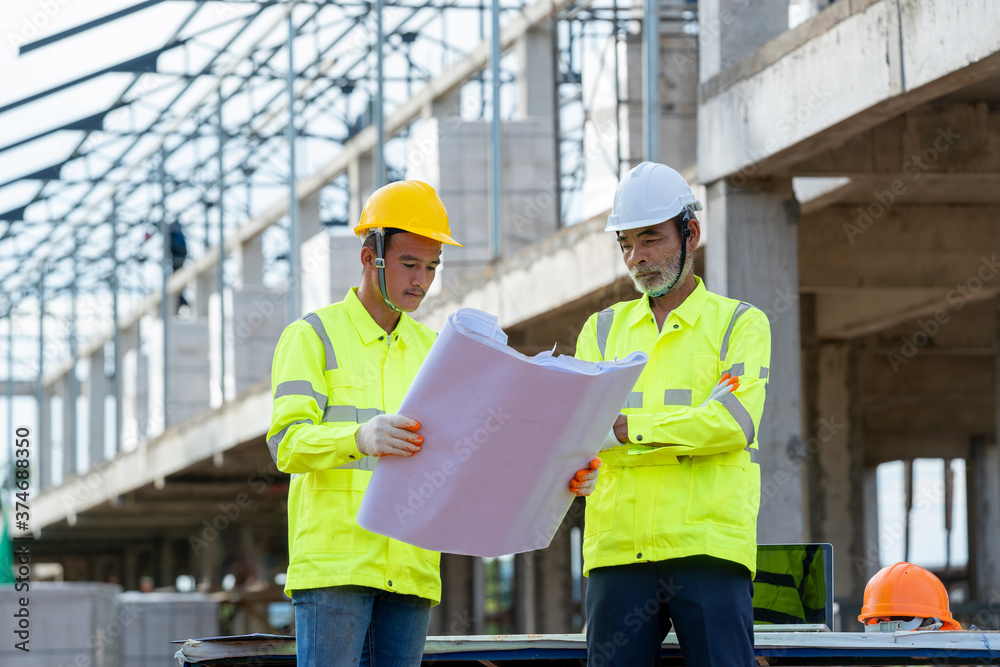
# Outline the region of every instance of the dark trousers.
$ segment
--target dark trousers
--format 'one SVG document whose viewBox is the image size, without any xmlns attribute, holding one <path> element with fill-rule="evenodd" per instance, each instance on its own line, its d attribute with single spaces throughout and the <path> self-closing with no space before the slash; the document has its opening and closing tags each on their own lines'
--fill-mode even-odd
<svg viewBox="0 0 1000 667">
<path fill-rule="evenodd" d="M 588 667 L 651 667 L 660 665 L 661 645 L 673 624 L 686 664 L 695 667 L 750 667 L 756 665 L 753 648 L 752 582 L 749 571 L 739 564 L 705 555 L 663 561 L 597 568 L 590 572 L 586 599 Z"/>
</svg>

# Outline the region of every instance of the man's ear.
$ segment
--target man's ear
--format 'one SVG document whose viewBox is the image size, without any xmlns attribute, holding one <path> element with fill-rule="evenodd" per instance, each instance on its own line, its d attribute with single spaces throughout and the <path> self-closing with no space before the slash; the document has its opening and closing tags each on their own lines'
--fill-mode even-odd
<svg viewBox="0 0 1000 667">
<path fill-rule="evenodd" d="M 700 241 L 701 232 L 700 227 L 700 223 L 696 218 L 691 218 L 688 222 L 688 226 L 690 233 L 687 240 L 689 245 L 688 244 L 689 251 L 694 251 L 697 247 Z"/>
<path fill-rule="evenodd" d="M 366 246 L 362 246 L 360 258 L 364 269 L 374 269 L 375 253 L 372 249 Z"/>
</svg>

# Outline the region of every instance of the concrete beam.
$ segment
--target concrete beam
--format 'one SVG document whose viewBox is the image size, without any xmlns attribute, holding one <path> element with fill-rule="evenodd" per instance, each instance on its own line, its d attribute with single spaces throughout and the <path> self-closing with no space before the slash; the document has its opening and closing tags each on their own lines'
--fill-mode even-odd
<svg viewBox="0 0 1000 667">
<path fill-rule="evenodd" d="M 824 208 L 837 205 L 857 207 L 868 207 L 886 193 L 897 194 L 895 202 L 913 205 L 933 204 L 948 205 L 1000 205 L 1000 174 L 982 173 L 967 173 L 945 174 L 927 172 L 915 179 L 912 173 L 908 176 L 893 174 L 866 176 L 842 180 L 839 185 L 818 193 L 811 199 L 801 200 L 803 215 L 809 215 Z"/>
<path fill-rule="evenodd" d="M 815 292 L 872 287 L 881 288 L 945 288 L 954 302 L 980 299 L 1000 286 L 1000 267 L 995 253 L 1000 207 L 986 206 L 955 207 L 894 205 L 889 194 L 883 202 L 873 201 L 868 207 L 835 207 L 815 212 L 800 222 L 799 246 L 801 290 Z"/>
<path fill-rule="evenodd" d="M 864 435 L 865 440 L 864 465 L 873 469 L 881 463 L 914 458 L 942 458 L 945 451 L 949 457 L 966 458 L 970 457 L 969 435 L 966 430 L 959 428 L 924 429 L 909 431 L 901 431 L 894 429 L 879 429 L 867 428 Z M 866 503 L 866 514 L 873 507 Z"/>
<path fill-rule="evenodd" d="M 883 353 L 899 352 L 903 339 L 923 338 L 921 331 L 935 339 L 929 346 L 925 340 L 919 347 L 926 352 L 934 354 L 992 354 L 992 344 L 987 311 L 992 300 L 988 295 L 995 292 L 984 287 L 979 293 L 968 293 L 968 298 L 960 299 L 957 291 L 948 299 L 951 289 L 891 289 L 869 288 L 819 293 L 815 295 L 817 301 L 816 318 L 817 336 L 826 339 L 845 339 L 876 334 Z"/>
<path fill-rule="evenodd" d="M 705 183 L 736 174 L 746 177 L 787 173 L 793 164 L 834 147 L 852 137 L 923 104 L 1000 73 L 1000 31 L 995 30 L 996 7 L 992 0 L 906 0 L 846 0 L 836 3 L 811 20 L 771 41 L 737 64 L 700 84 L 698 178 Z M 962 35 L 960 42 L 942 50 L 939 42 L 943 34 Z"/>
<path fill-rule="evenodd" d="M 37 384 L 33 381 L 25 381 L 14 381 L 13 386 L 13 394 L 16 396 L 30 396 L 35 397 L 37 394 Z M 10 381 L 4 381 L 3 390 L 5 392 Z"/>
<path fill-rule="evenodd" d="M 123 453 L 99 469 L 37 497 L 34 503 L 33 525 L 37 531 L 65 520 L 74 525 L 77 517 L 92 509 L 177 472 L 226 452 L 242 443 L 259 440 L 261 448 L 269 424 L 271 401 L 270 391 L 266 389 L 248 394 L 241 399 L 185 425 L 183 429 L 169 429 L 142 449 Z"/>
<path fill-rule="evenodd" d="M 901 400 L 905 402 L 917 398 L 930 398 L 960 402 L 967 402 L 976 396 L 982 396 L 988 403 L 993 390 L 991 373 L 983 373 L 983 359 L 979 357 L 954 357 L 925 355 L 918 348 L 905 364 L 894 366 L 893 361 L 885 356 L 866 354 L 861 373 L 864 400 L 869 403 L 879 401 L 891 408 Z"/>
<path fill-rule="evenodd" d="M 848 139 L 841 144 L 790 166 L 789 172 L 797 176 L 844 176 L 856 178 L 874 174 L 893 174 L 907 183 L 916 181 L 926 174 L 1000 173 L 1000 109 L 982 102 L 977 104 L 965 103 L 937 103 L 927 104 Z"/>
<path fill-rule="evenodd" d="M 947 319 L 938 320 L 932 317 L 912 320 L 885 327 L 866 342 L 867 351 L 888 363 L 891 353 L 913 355 L 919 353 L 920 358 L 933 356 L 947 358 L 957 356 L 977 358 L 982 365 L 994 354 L 993 330 L 991 312 L 994 300 L 981 300 L 950 311 Z M 827 295 L 818 295 L 818 299 Z"/>
</svg>

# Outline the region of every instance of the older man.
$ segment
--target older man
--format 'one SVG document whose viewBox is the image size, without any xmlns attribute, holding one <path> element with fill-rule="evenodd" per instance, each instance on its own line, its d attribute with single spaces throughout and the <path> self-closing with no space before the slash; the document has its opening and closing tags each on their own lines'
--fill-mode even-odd
<svg viewBox="0 0 1000 667">
<path fill-rule="evenodd" d="M 770 330 L 765 314 L 748 304 L 709 292 L 693 271 L 693 254 L 702 233 L 695 212 L 703 209 L 682 177 L 667 165 L 645 162 L 632 169 L 619 184 L 605 231 L 615 232 L 624 261 L 642 298 L 616 304 L 590 317 L 579 337 L 576 356 L 591 361 L 621 357 L 639 349 L 650 358 L 604 446 L 602 475 L 587 503 L 583 566 L 590 579 L 586 601 L 589 667 L 659 665 L 660 645 L 673 624 L 687 665 L 745 667 L 756 664 L 753 651 L 752 581 L 755 568 L 756 530 L 760 480 L 755 434 L 763 411 L 770 353 Z"/>
</svg>

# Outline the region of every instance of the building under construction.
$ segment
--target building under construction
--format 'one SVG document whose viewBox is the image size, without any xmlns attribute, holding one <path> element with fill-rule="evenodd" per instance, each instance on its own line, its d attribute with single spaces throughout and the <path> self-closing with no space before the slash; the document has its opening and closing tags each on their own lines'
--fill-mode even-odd
<svg viewBox="0 0 1000 667">
<path fill-rule="evenodd" d="M 438 330 L 459 306 L 495 313 L 517 351 L 570 353 L 588 315 L 636 295 L 614 238 L 603 230 L 618 178 L 645 158 L 673 165 L 701 190 L 704 237 L 695 268 L 710 290 L 755 304 L 768 315 L 773 339 L 768 400 L 758 437 L 762 484 L 759 543 L 831 542 L 842 630 L 855 630 L 862 591 L 888 551 L 916 561 L 922 548 L 912 515 L 942 507 L 945 565 L 932 567 L 952 592 L 954 612 L 981 627 L 1000 628 L 1000 161 L 1000 13 L 992 0 L 621 0 L 495 0 L 493 6 L 462 0 L 149 1 L 128 3 L 61 31 L 38 29 L 36 6 L 15 19 L 19 66 L 27 71 L 141 30 L 150 37 L 81 71 L 70 67 L 0 107 L 0 339 L 8 439 L 7 514 L 15 487 L 14 427 L 29 427 L 32 561 L 37 575 L 66 581 L 119 582 L 129 590 L 150 576 L 158 589 L 211 592 L 223 605 L 223 633 L 288 631 L 292 614 L 281 587 L 287 565 L 286 475 L 274 468 L 265 443 L 271 412 L 270 365 L 277 338 L 289 321 L 340 298 L 360 278 L 359 242 L 351 231 L 370 192 L 388 181 L 419 178 L 438 189 L 462 248 L 446 248 L 438 279 L 415 318 Z M 500 559 L 442 556 L 443 599 L 432 615 L 431 635 L 578 632 L 585 621 L 580 556 L 584 500 L 577 499 L 548 549 Z M 916 460 L 935 460 L 941 481 L 921 488 L 915 481 Z M 878 466 L 902 461 L 901 485 L 880 489 Z M 879 518 L 879 498 L 891 492 L 902 519 Z"/>
</svg>

